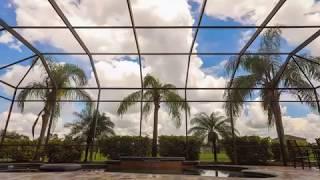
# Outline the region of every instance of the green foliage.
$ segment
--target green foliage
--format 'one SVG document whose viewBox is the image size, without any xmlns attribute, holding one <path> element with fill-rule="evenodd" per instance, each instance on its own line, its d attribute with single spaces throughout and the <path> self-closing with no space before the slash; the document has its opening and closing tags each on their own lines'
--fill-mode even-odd
<svg viewBox="0 0 320 180">
<path fill-rule="evenodd" d="M 84 149 L 83 146 L 75 145 L 72 144 L 76 144 L 76 141 L 72 139 L 67 137 L 63 140 L 59 138 L 55 135 L 49 142 L 47 147 L 45 150 L 46 156 L 47 154 L 48 162 L 60 163 L 65 162 L 71 163 L 69 162 L 76 162 L 80 161 L 81 157 L 81 153 L 82 153 Z"/>
<path fill-rule="evenodd" d="M 320 138 L 316 138 L 315 141 L 316 139 L 316 143 L 319 148 L 320 148 Z"/>
<path fill-rule="evenodd" d="M 271 145 L 271 149 L 273 156 L 273 160 L 278 161 L 282 160 L 281 159 L 281 155 L 280 144 L 281 143 L 273 141 Z"/>
<path fill-rule="evenodd" d="M 26 89 L 21 90 L 17 96 L 17 100 L 19 100 L 17 104 L 19 109 L 23 112 L 24 110 L 25 103 L 27 99 L 40 99 L 44 100 L 43 107 L 39 107 L 39 111 L 35 120 L 32 127 L 32 134 L 34 135 L 35 128 L 41 116 L 42 124 L 39 139 L 37 146 L 36 152 L 40 152 L 39 151 L 41 144 L 44 140 L 45 133 L 50 117 L 52 117 L 56 121 L 60 115 L 61 102 L 58 102 L 62 99 L 75 100 L 75 99 L 86 100 L 91 100 L 90 95 L 85 90 L 81 89 L 65 89 L 62 87 L 84 87 L 87 83 L 87 78 L 85 72 L 81 68 L 76 65 L 65 63 L 67 64 L 63 64 L 54 62 L 53 58 L 49 57 L 45 57 L 47 63 L 49 67 L 51 76 L 49 77 L 47 73 L 43 73 L 42 79 L 39 81 L 34 81 L 26 85 Z M 36 156 L 41 153 L 36 153 L 35 159 L 40 158 Z M 56 87 L 52 89 L 47 87 Z M 36 63 L 37 59 L 33 61 Z"/>
<path fill-rule="evenodd" d="M 19 162 L 27 162 L 32 160 L 32 157 L 34 153 L 34 147 L 35 143 L 27 138 L 25 139 L 10 139 L 6 140 L 1 148 L 0 155 L 0 159 L 8 159 L 12 161 Z"/>
<path fill-rule="evenodd" d="M 28 138 L 30 137 L 22 135 L 15 132 L 11 132 L 7 131 L 6 136 L 3 146 L 1 147 L 0 154 L 0 159 L 8 160 L 18 162 L 27 162 L 31 160 L 34 152 L 34 150 L 33 146 L 35 143 Z M 2 130 L 0 133 L 2 134 L 3 132 Z"/>
<path fill-rule="evenodd" d="M 148 101 L 152 101 L 144 103 L 143 112 L 144 115 L 149 115 L 152 109 L 152 105 L 155 103 L 159 105 L 161 101 L 166 101 L 162 103 L 166 106 L 166 107 L 170 116 L 172 117 L 176 126 L 180 128 L 181 122 L 181 111 L 187 110 L 190 114 L 190 108 L 188 104 L 184 100 L 184 98 L 179 95 L 177 91 L 173 89 L 176 86 L 172 84 L 164 84 L 158 79 L 149 74 L 144 77 L 144 88 L 150 88 L 144 91 L 143 96 L 141 91 L 137 91 L 129 95 L 123 99 L 118 108 L 117 112 L 120 116 L 127 112 L 130 107 L 137 103 L 137 101 L 141 100 L 141 94 L 143 100 Z M 159 89 L 152 89 L 157 88 Z"/>
<path fill-rule="evenodd" d="M 120 156 L 147 156 L 150 154 L 151 148 L 150 150 L 151 145 L 151 141 L 148 137 L 130 136 L 115 136 L 111 137 L 104 137 L 99 140 L 100 151 L 102 154 L 110 159 L 119 159 Z"/>
<path fill-rule="evenodd" d="M 281 157 L 280 144 L 278 140 L 278 139 L 272 141 L 271 148 L 273 156 L 273 160 L 277 161 L 281 161 Z M 305 140 L 294 139 L 297 143 L 298 147 L 299 145 L 301 149 L 308 149 L 309 143 Z M 293 138 L 291 138 L 287 135 L 285 136 L 287 140 Z M 287 147 L 289 152 L 290 153 L 291 153 L 290 148 Z M 294 156 L 289 154 L 289 157 L 293 157 Z M 310 148 L 309 150 L 311 150 Z"/>
<path fill-rule="evenodd" d="M 266 164 L 267 161 L 272 159 L 271 143 L 271 139 L 269 138 L 262 138 L 258 136 L 245 136 L 241 137 L 238 137 L 235 139 L 236 143 L 237 155 L 237 159 L 239 164 L 250 164 L 254 165 L 259 164 Z M 227 154 L 234 162 L 234 158 L 232 155 L 232 139 L 229 138 L 224 141 L 224 146 Z"/>
<path fill-rule="evenodd" d="M 137 91 L 129 95 L 123 99 L 118 108 L 117 114 L 121 116 L 128 111 L 128 109 L 139 101 L 142 100 L 146 101 L 143 106 L 142 111 L 143 115 L 146 116 L 151 113 L 152 109 L 154 110 L 154 125 L 158 126 L 158 112 L 160 107 L 162 107 L 162 103 L 166 107 L 169 115 L 172 119 L 176 127 L 179 128 L 181 125 L 181 112 L 186 111 L 190 114 L 190 108 L 187 102 L 178 93 L 174 88 L 176 87 L 172 84 L 165 84 L 161 83 L 159 79 L 156 78 L 149 74 L 144 77 L 144 85 L 145 91 Z M 152 145 L 152 155 L 153 157 L 157 156 L 157 140 L 158 128 L 154 126 L 153 132 L 153 136 L 154 134 Z"/>
<path fill-rule="evenodd" d="M 160 136 L 159 139 L 159 143 L 160 149 L 159 147 L 160 156 L 169 157 L 184 157 L 187 155 L 186 159 L 191 160 L 199 160 L 199 157 L 201 145 L 201 139 L 198 138 L 193 136 L 189 136 L 188 139 L 188 148 L 186 151 L 187 146 L 186 145 L 185 136 Z"/>
<path fill-rule="evenodd" d="M 289 93 L 302 103 L 306 104 L 315 110 L 317 109 L 316 96 L 314 91 L 294 91 L 292 90 L 286 91 L 275 89 L 280 86 L 287 88 L 313 88 L 312 84 L 310 84 L 305 76 L 306 76 L 313 80 L 318 81 L 320 80 L 320 69 L 319 67 L 305 61 L 304 58 L 312 58 L 316 63 L 320 62 L 320 58 L 303 55 L 305 57 L 290 57 L 285 60 L 287 61 L 281 61 L 281 56 L 273 54 L 268 55 L 245 55 L 240 57 L 236 56 L 232 56 L 226 65 L 226 69 L 229 74 L 234 73 L 239 68 L 247 72 L 235 77 L 232 80 L 228 82 L 228 87 L 233 88 L 229 91 L 225 91 L 224 95 L 226 102 L 224 105 L 226 111 L 229 116 L 238 117 L 241 113 L 245 100 L 254 96 L 259 96 L 261 99 L 261 105 L 267 116 L 268 127 L 272 127 L 276 124 L 278 136 L 281 142 L 282 156 L 286 159 L 287 156 L 285 151 L 284 132 L 282 120 L 282 115 L 279 101 L 282 93 Z M 271 28 L 262 33 L 258 52 L 281 52 L 281 30 L 278 28 Z M 258 87 L 263 88 L 259 91 L 255 91 L 253 87 Z"/>
<path fill-rule="evenodd" d="M 232 133 L 232 129 L 230 123 L 230 119 L 222 115 L 218 112 L 213 112 L 209 115 L 203 112 L 200 113 L 196 114 L 194 118 L 191 119 L 191 125 L 193 125 L 194 126 L 190 129 L 189 129 L 188 133 L 192 133 L 194 136 L 198 136 L 202 139 L 203 139 L 207 138 L 208 142 L 208 143 L 212 143 L 214 139 L 218 141 L 219 137 L 226 138 L 231 137 Z M 237 130 L 234 131 L 237 133 Z"/>
<path fill-rule="evenodd" d="M 75 138 L 79 138 L 83 140 L 88 139 L 90 143 L 91 142 L 93 137 L 92 137 L 95 119 L 96 116 L 97 118 L 97 122 L 96 126 L 95 133 L 96 138 L 100 138 L 102 136 L 110 136 L 115 135 L 115 133 L 113 129 L 115 125 L 114 124 L 111 120 L 110 117 L 106 116 L 106 114 L 93 109 L 90 105 L 87 105 L 85 109 L 83 109 L 80 113 L 76 112 L 73 113 L 76 118 L 77 118 L 75 122 L 65 124 L 65 127 L 70 128 L 71 128 L 71 131 L 69 135 Z"/>
</svg>

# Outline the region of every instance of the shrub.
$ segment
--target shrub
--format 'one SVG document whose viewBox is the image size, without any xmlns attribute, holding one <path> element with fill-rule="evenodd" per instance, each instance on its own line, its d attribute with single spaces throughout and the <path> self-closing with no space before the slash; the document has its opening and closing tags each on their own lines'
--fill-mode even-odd
<svg viewBox="0 0 320 180">
<path fill-rule="evenodd" d="M 237 160 L 239 164 L 265 164 L 268 160 L 272 159 L 271 144 L 271 139 L 269 138 L 262 138 L 258 136 L 244 136 L 242 137 L 236 137 L 235 142 L 236 140 L 236 150 Z M 232 155 L 232 139 L 227 139 L 225 140 L 224 141 L 224 146 L 227 154 L 232 161 L 234 161 L 234 157 Z"/>
<path fill-rule="evenodd" d="M 185 157 L 186 155 L 187 160 L 199 160 L 200 151 L 201 145 L 201 140 L 197 138 L 192 136 L 188 137 L 188 148 L 186 151 L 187 146 L 186 145 L 185 136 L 160 136 L 159 139 L 159 150 L 160 156 L 169 157 Z"/>
<path fill-rule="evenodd" d="M 281 159 L 281 155 L 280 146 L 279 142 L 277 142 L 273 141 L 271 145 L 271 148 L 273 156 L 273 160 L 278 161 L 282 160 Z"/>
<path fill-rule="evenodd" d="M 31 161 L 34 153 L 34 143 L 28 139 L 23 139 L 11 140 L 11 139 L 5 141 L 3 146 L 1 150 L 0 157 L 2 159 L 8 158 L 9 159 L 12 161 L 19 162 L 26 162 Z"/>
<path fill-rule="evenodd" d="M 280 144 L 278 140 L 273 140 L 271 146 L 272 151 L 273 155 L 273 159 L 276 161 L 280 161 L 281 159 L 281 155 Z M 308 150 L 310 152 L 313 150 L 310 148 L 310 144 L 305 140 L 296 140 L 297 145 L 301 147 L 300 148 L 304 150 Z M 287 148 L 286 150 L 288 151 L 289 159 L 295 156 L 291 154 L 292 152 L 289 146 L 287 144 Z"/>
<path fill-rule="evenodd" d="M 71 145 L 75 143 L 76 142 L 69 138 L 67 138 L 63 140 L 58 138 L 59 137 L 54 137 L 53 139 L 49 141 L 47 148 L 46 147 L 45 152 L 47 156 L 49 162 L 59 163 L 66 162 L 77 162 L 81 160 L 81 155 L 84 149 L 83 146 L 75 145 Z"/>
<path fill-rule="evenodd" d="M 3 146 L 1 147 L 0 154 L 0 159 L 18 162 L 26 162 L 31 161 L 33 156 L 35 143 L 28 138 L 27 136 L 21 135 L 15 132 L 7 132 L 5 140 Z M 0 132 L 3 133 L 3 131 Z"/>
<path fill-rule="evenodd" d="M 114 136 L 110 137 L 105 137 L 100 139 L 99 142 L 100 152 L 105 156 L 106 156 L 111 159 L 119 159 L 120 156 L 147 156 L 150 154 L 151 150 L 151 141 L 148 137 L 130 136 Z"/>
</svg>

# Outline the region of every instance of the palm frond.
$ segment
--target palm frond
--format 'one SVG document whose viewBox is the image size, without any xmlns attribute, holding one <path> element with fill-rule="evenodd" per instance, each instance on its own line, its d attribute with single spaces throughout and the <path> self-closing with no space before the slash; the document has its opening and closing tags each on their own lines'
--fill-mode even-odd
<svg viewBox="0 0 320 180">
<path fill-rule="evenodd" d="M 184 98 L 183 98 L 174 91 L 168 90 L 167 90 L 163 92 L 163 98 L 166 102 L 165 103 L 168 110 L 169 114 L 173 119 L 176 127 L 180 127 L 181 125 L 181 113 L 180 115 L 181 110 L 183 110 L 187 111 L 188 114 L 190 114 L 190 108 L 188 104 L 186 103 Z"/>
<path fill-rule="evenodd" d="M 92 100 L 92 99 L 89 93 L 86 91 L 82 89 L 70 89 L 66 90 L 58 90 L 57 97 L 57 99 L 61 99 L 64 98 L 68 100 L 81 100 L 88 101 Z"/>
<path fill-rule="evenodd" d="M 150 114 L 152 107 L 152 102 L 144 102 L 143 108 L 142 112 L 145 118 Z"/>
<path fill-rule="evenodd" d="M 101 114 L 99 111 L 93 110 L 92 110 L 90 106 L 85 106 L 87 107 L 80 112 L 81 113 L 75 112 L 73 113 L 77 118 L 76 122 L 66 124 L 65 127 L 71 128 L 70 136 L 77 137 L 85 139 L 87 138 L 91 139 L 92 137 L 93 130 L 94 126 L 93 127 L 95 120 L 94 122 L 95 119 L 97 123 L 96 126 L 96 134 L 95 132 L 96 137 L 99 137 L 103 135 L 115 135 L 115 133 L 113 129 L 115 125 L 108 116 L 104 113 Z"/>
<path fill-rule="evenodd" d="M 252 89 L 249 89 L 255 87 L 260 80 L 254 75 L 256 74 L 250 74 L 248 75 L 239 76 L 235 78 L 234 78 L 232 86 L 233 89 L 228 92 L 227 90 L 224 95 L 224 96 L 227 102 L 224 105 L 227 114 L 231 114 L 231 112 L 233 116 L 238 116 L 241 110 L 243 103 L 244 100 L 248 97 L 252 96 Z M 232 113 L 230 110 L 230 105 L 232 108 Z"/>
<path fill-rule="evenodd" d="M 87 84 L 87 78 L 85 72 L 76 65 L 72 64 L 64 64 L 61 71 L 63 72 L 62 75 L 67 79 L 72 79 L 76 86 L 85 86 L 83 85 Z M 67 82 L 66 80 L 65 82 Z"/>
<path fill-rule="evenodd" d="M 129 107 L 130 107 L 138 102 L 135 101 L 140 101 L 141 99 L 141 91 L 136 91 L 138 92 L 135 92 L 129 95 L 123 99 L 118 108 L 117 113 L 118 115 L 122 115 L 126 112 L 128 111 Z"/>
<path fill-rule="evenodd" d="M 161 87 L 161 85 L 160 81 L 152 76 L 153 75 L 147 74 L 144 78 L 144 88 L 148 88 L 146 87 L 153 88 L 157 88 Z"/>
<path fill-rule="evenodd" d="M 47 86 L 45 84 L 37 82 L 33 82 L 28 85 L 18 94 L 17 98 L 18 102 L 18 106 L 21 110 L 22 113 L 24 111 L 24 107 L 25 101 L 26 100 L 29 98 L 38 98 L 45 99 L 46 96 L 48 92 L 47 88 L 46 90 Z"/>
<path fill-rule="evenodd" d="M 204 128 L 211 129 L 210 122 L 211 117 L 205 113 L 203 112 L 199 112 L 201 113 L 197 113 L 195 116 L 195 117 L 192 118 L 190 122 L 191 125 L 195 125 L 195 126 Z"/>
<path fill-rule="evenodd" d="M 307 101 L 303 103 L 305 103 L 311 107 L 311 108 L 316 109 L 317 105 L 315 101 L 315 92 L 317 91 L 312 90 L 313 86 L 308 81 L 299 68 L 294 62 L 295 61 L 290 61 L 286 69 L 283 74 L 282 79 L 284 83 L 284 86 L 294 88 L 306 88 L 303 90 L 292 90 L 288 92 L 296 96 L 301 101 Z M 317 79 L 318 74 L 320 78 L 320 69 L 315 67 L 312 65 L 301 60 L 302 61 L 296 61 L 311 81 L 313 79 L 311 78 Z M 308 88 L 310 89 L 305 89 Z"/>
<path fill-rule="evenodd" d="M 191 122 L 192 128 L 190 128 L 188 132 L 193 134 L 195 135 L 199 135 L 202 137 L 209 137 L 209 134 L 215 134 L 217 138 L 219 136 L 224 138 L 231 137 L 232 133 L 232 129 L 230 123 L 230 119 L 227 118 L 219 114 L 220 113 L 213 112 L 209 115 L 203 112 L 197 114 L 192 118 Z M 223 117 L 225 118 L 220 118 Z"/>
</svg>

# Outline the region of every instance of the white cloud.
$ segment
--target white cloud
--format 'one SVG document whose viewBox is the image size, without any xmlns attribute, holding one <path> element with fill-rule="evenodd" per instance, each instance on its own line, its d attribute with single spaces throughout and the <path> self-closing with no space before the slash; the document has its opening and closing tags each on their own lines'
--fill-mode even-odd
<svg viewBox="0 0 320 180">
<path fill-rule="evenodd" d="M 269 136 L 274 138 L 278 136 L 274 127 L 267 128 L 267 124 L 268 120 L 267 119 L 267 115 L 262 108 L 261 103 L 245 103 L 244 110 L 241 115 L 236 121 L 235 127 L 239 130 L 241 135 L 252 135 Z M 287 114 L 288 108 L 287 106 L 281 106 L 283 123 L 284 127 L 285 134 L 287 134 L 307 138 L 309 142 L 314 142 L 314 138 L 319 137 L 318 130 L 320 127 L 320 121 L 318 121 L 320 116 L 313 113 L 309 113 L 302 117 L 293 117 Z"/>
<path fill-rule="evenodd" d="M 93 1 L 59 0 L 58 3 L 73 25 L 130 25 L 126 0 L 121 0 L 103 3 L 97 0 Z M 177 0 L 173 1 L 167 0 L 134 0 L 132 4 L 136 25 L 192 25 L 194 21 L 188 0 Z M 122 56 L 95 56 L 94 58 L 101 85 L 105 87 L 140 87 L 140 70 L 135 56 L 126 57 Z M 236 1 L 209 0 L 206 14 L 224 20 L 231 19 L 244 24 L 257 24 L 261 22 L 272 8 L 275 1 L 250 0 Z M 137 33 L 142 52 L 188 52 L 192 39 L 192 30 L 138 30 Z M 132 31 L 128 30 L 119 31 L 105 30 L 77 30 L 91 51 L 98 52 L 136 52 Z M 184 87 L 188 56 L 143 56 L 143 74 L 151 73 L 164 82 L 172 83 L 179 87 Z M 15 6 L 18 25 L 63 25 L 61 21 L 47 1 L 33 0 L 20 1 L 13 0 Z M 21 33 L 34 43 L 50 44 L 54 47 L 64 51 L 75 52 L 82 50 L 67 30 L 20 30 Z M 139 105 L 135 106 L 125 115 L 121 118 L 115 114 L 119 103 L 101 103 L 100 110 L 106 112 L 116 124 L 116 132 L 123 135 L 128 134 L 138 134 L 139 128 Z M 237 122 L 237 126 L 242 134 L 274 135 L 274 130 L 261 130 L 266 123 L 266 118 L 260 106 L 249 105 L 245 107 L 248 113 L 241 116 Z M 201 58 L 192 56 L 190 64 L 188 87 L 225 87 L 226 77 L 219 77 L 213 73 L 208 74 L 202 68 L 203 62 Z M 161 108 L 159 115 L 159 134 L 184 134 L 184 118 L 182 118 L 182 125 L 180 129 L 175 128 L 165 109 Z M 284 115 L 284 121 L 288 127 L 285 132 L 296 134 L 304 129 L 304 135 L 310 139 L 317 135 L 313 133 L 306 133 L 310 130 L 301 119 L 290 121 L 295 118 Z M 191 103 L 191 109 L 192 115 L 199 112 L 223 111 L 221 103 Z M 188 99 L 210 99 L 221 100 L 223 96 L 223 91 L 195 91 L 188 93 Z M 119 100 L 133 91 L 122 91 L 102 91 L 102 99 L 112 99 Z M 18 67 L 11 69 L 0 78 L 10 82 L 17 82 L 17 77 L 13 75 L 25 67 Z M 153 125 L 152 116 L 143 122 L 143 134 L 151 135 Z M 25 128 L 29 133 L 31 120 L 27 120 L 22 126 L 19 121 L 12 121 L 12 126 L 18 130 Z M 65 122 L 67 118 L 71 118 L 70 112 L 78 109 L 64 108 L 69 113 L 63 113 L 60 123 Z M 28 119 L 33 119 L 38 105 L 30 106 Z M 30 79 L 26 79 L 25 83 L 38 79 L 40 75 L 36 71 L 31 73 Z M 308 115 L 305 121 L 314 123 L 318 127 L 313 115 Z M 95 81 L 91 72 L 89 86 L 96 86 Z M 306 11 L 305 6 L 310 7 L 310 3 L 301 4 L 304 13 Z M 293 35 L 284 31 L 284 38 Z M 247 39 L 249 32 L 245 32 L 243 40 Z M 24 117 L 15 112 L 18 119 Z M 314 14 L 309 16 L 315 21 Z M 65 132 L 62 128 L 57 132 Z M 221 69 L 223 64 L 218 64 Z"/>
<path fill-rule="evenodd" d="M 204 68 L 203 67 L 203 71 L 207 74 L 212 75 L 217 75 L 217 73 L 220 73 L 226 71 L 224 70 L 226 63 L 229 61 L 227 60 L 223 60 L 217 65 Z"/>
<path fill-rule="evenodd" d="M 5 69 L 4 73 L 0 75 L 0 79 L 4 81 L 9 83 L 14 86 L 17 86 L 19 82 L 20 82 L 27 71 L 30 67 L 31 66 L 25 66 L 17 64 L 15 65 L 10 67 L 6 69 Z M 22 82 L 20 86 L 21 87 L 27 86 L 29 82 L 38 81 L 42 80 L 43 76 L 45 75 L 43 71 L 42 65 L 40 63 L 36 65 L 31 69 L 31 70 L 24 80 Z M 0 83 L 0 87 L 1 85 L 3 92 L 11 96 L 13 95 L 14 89 L 5 85 L 1 84 Z"/>
<path fill-rule="evenodd" d="M 239 42 L 238 43 L 240 48 L 244 47 L 244 46 L 249 40 L 252 36 L 254 32 L 253 30 L 248 30 L 244 31 L 241 31 L 240 36 Z"/>
<path fill-rule="evenodd" d="M 267 15 L 271 10 L 277 1 L 275 0 L 243 0 L 239 1 L 229 0 L 209 0 L 207 3 L 206 9 L 205 13 L 209 16 L 212 16 L 220 19 L 225 20 L 231 19 L 239 22 L 243 24 L 253 24 L 260 23 L 264 20 Z"/>
<path fill-rule="evenodd" d="M 22 51 L 21 49 L 22 43 L 18 41 L 9 33 L 5 31 L 4 32 L 0 34 L 0 44 L 7 44 L 8 46 L 9 47 L 16 50 L 20 52 Z"/>
<path fill-rule="evenodd" d="M 244 25 L 251 24 L 256 25 L 260 25 L 267 16 L 271 11 L 278 1 L 276 0 L 244 0 L 240 1 L 228 0 L 209 0 L 206 9 L 206 15 L 226 21 L 231 19 Z M 289 0 L 291 1 L 286 1 L 282 8 L 278 12 L 271 20 L 268 25 L 316 25 L 320 23 L 320 5 L 319 1 L 313 0 Z M 300 44 L 319 29 L 282 29 L 282 36 L 288 43 L 294 47 Z M 308 49 L 311 50 L 311 54 L 315 56 L 319 56 L 320 41 L 316 40 L 308 46 Z"/>
<path fill-rule="evenodd" d="M 26 135 L 30 137 L 32 137 L 32 125 L 34 122 L 37 116 L 33 113 L 26 113 L 12 112 L 7 131 L 14 131 L 20 134 Z M 61 137 L 68 132 L 68 129 L 64 128 L 63 123 L 63 122 L 61 119 L 57 120 L 57 124 L 55 126 L 54 133 L 58 134 Z M 0 114 L 0 119 L 2 119 L 2 121 L 0 121 L 0 127 L 4 127 L 6 118 L 7 118 L 8 112 L 3 112 L 1 113 Z M 39 137 L 41 125 L 41 118 L 40 118 L 37 125 L 35 129 L 35 138 Z"/>
</svg>

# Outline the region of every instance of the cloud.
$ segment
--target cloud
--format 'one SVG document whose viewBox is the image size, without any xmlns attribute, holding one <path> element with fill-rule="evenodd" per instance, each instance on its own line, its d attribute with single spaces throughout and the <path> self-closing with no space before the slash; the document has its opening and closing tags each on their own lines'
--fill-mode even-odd
<svg viewBox="0 0 320 180">
<path fill-rule="evenodd" d="M 12 112 L 8 127 L 8 131 L 12 131 L 32 137 L 32 125 L 34 122 L 37 116 L 33 113 L 26 113 Z M 69 132 L 69 130 L 65 128 L 64 128 L 62 119 L 58 119 L 54 129 L 54 133 L 59 135 L 61 138 L 65 134 Z M 0 114 L 0 119 L 2 119 L 2 121 L 0 121 L 0 127 L 4 127 L 6 118 L 7 118 L 8 112 L 3 112 L 1 113 Z M 37 125 L 35 129 L 35 138 L 39 137 L 41 125 L 41 118 L 40 118 Z"/>
<path fill-rule="evenodd" d="M 262 108 L 261 103 L 245 103 L 244 110 L 240 116 L 236 121 L 236 125 L 235 126 L 239 131 L 241 135 L 252 135 L 269 136 L 274 138 L 278 136 L 276 132 L 275 127 L 268 128 L 267 124 L 268 122 L 267 115 Z M 282 113 L 282 117 L 285 135 L 286 134 L 307 138 L 308 142 L 315 142 L 314 138 L 319 137 L 318 131 L 320 124 L 319 120 L 320 116 L 311 112 L 307 114 L 302 117 L 294 117 L 287 114 L 288 108 L 287 106 L 281 106 Z"/>
<path fill-rule="evenodd" d="M 240 36 L 239 42 L 238 43 L 240 48 L 242 48 L 249 40 L 252 36 L 254 32 L 253 30 L 247 30 L 245 31 L 241 31 Z"/>
<path fill-rule="evenodd" d="M 4 70 L 4 71 L 5 72 L 0 75 L 0 79 L 4 81 L 9 83 L 14 86 L 17 86 L 19 82 L 20 82 L 27 71 L 30 67 L 29 65 L 24 66 L 19 64 L 15 65 L 10 67 Z M 42 64 L 38 63 L 30 70 L 30 72 L 29 73 L 22 82 L 20 86 L 21 87 L 23 87 L 27 85 L 31 82 L 38 81 L 42 80 L 45 75 L 46 75 L 43 70 Z M 4 92 L 5 93 L 10 96 L 12 96 L 14 89 L 5 85 L 4 86 L 1 82 L 0 86 Z"/>
<path fill-rule="evenodd" d="M 209 74 L 215 75 L 219 75 L 217 74 L 226 71 L 224 70 L 225 66 L 228 61 L 229 60 L 223 60 L 217 65 L 208 67 L 204 68 L 203 67 L 203 72 L 206 72 L 204 73 L 211 75 Z"/>
<path fill-rule="evenodd" d="M 7 44 L 9 48 L 15 49 L 16 50 L 20 52 L 22 52 L 21 48 L 22 44 L 22 43 L 18 41 L 9 33 L 5 31 L 0 34 L 0 44 Z"/>
<path fill-rule="evenodd" d="M 131 25 L 126 0 L 110 1 L 102 3 L 98 0 L 84 0 L 80 1 L 74 0 L 59 0 L 57 2 L 73 25 Z M 131 1 L 136 25 L 193 25 L 195 21 L 187 0 L 137 0 Z M 140 87 L 140 71 L 136 56 L 94 56 L 94 61 L 99 77 L 102 87 Z M 275 1 L 253 0 L 234 1 L 210 0 L 207 5 L 206 14 L 219 19 L 237 21 L 243 24 L 260 24 L 275 5 Z M 192 41 L 192 30 L 176 30 L 170 29 L 164 30 L 138 29 L 137 33 L 140 46 L 142 52 L 188 52 Z M 98 29 L 92 30 L 76 29 L 80 36 L 92 52 L 137 52 L 134 42 L 134 37 L 131 29 L 116 30 L 106 30 Z M 149 73 L 159 78 L 162 82 L 174 84 L 178 87 L 184 87 L 186 78 L 188 56 L 143 56 L 143 75 Z M 47 1 L 35 0 L 27 0 L 23 1 L 13 0 L 16 16 L 17 25 L 63 25 L 61 20 Z M 29 30 L 19 30 L 21 33 L 41 50 L 45 50 L 42 45 L 51 45 L 53 50 L 69 52 L 82 52 L 81 48 L 72 36 L 68 30 Z M 203 69 L 203 61 L 200 57 L 192 56 L 190 63 L 188 87 L 225 87 L 227 81 L 226 77 L 218 76 L 214 67 Z M 123 135 L 139 135 L 139 104 L 132 108 L 121 118 L 116 113 L 119 103 L 100 103 L 100 110 L 107 113 L 116 124 L 116 133 Z M 245 105 L 245 111 L 236 124 L 241 134 L 275 135 L 273 127 L 270 131 L 265 127 L 266 118 L 260 106 L 252 105 Z M 305 136 L 311 139 L 316 136 L 312 128 L 305 125 L 303 120 L 313 123 L 314 127 L 318 127 L 315 116 L 311 114 L 305 119 L 297 119 L 284 114 L 286 132 Z M 29 105 L 28 115 L 24 116 L 16 111 L 13 117 L 12 126 L 21 132 L 30 133 L 30 126 L 40 104 Z M 180 129 L 175 128 L 165 108 L 162 107 L 159 113 L 159 134 L 168 134 L 183 135 L 185 131 L 184 117 L 182 117 L 182 125 Z M 188 99 L 201 100 L 222 100 L 224 91 L 193 90 L 188 92 Z M 223 103 L 190 103 L 192 115 L 201 112 L 223 111 Z M 309 23 L 314 23 L 317 19 L 316 13 L 310 13 L 308 8 L 312 7 L 312 12 L 316 12 L 318 4 L 311 0 L 306 0 L 306 4 L 298 4 L 302 9 L 298 14 L 309 12 L 306 16 L 310 18 Z M 120 100 L 135 90 L 102 91 L 102 99 Z M 1 78 L 9 82 L 18 82 L 18 77 L 14 75 L 27 69 L 27 66 L 19 66 L 9 69 Z M 153 126 L 152 115 L 142 121 L 142 134 L 151 136 Z M 79 107 L 71 108 L 65 104 L 60 122 L 61 124 L 72 119 L 72 111 L 79 111 Z M 36 68 L 25 81 L 24 85 L 32 81 L 38 80 L 40 75 Z M 288 40 L 293 36 L 303 36 L 284 31 L 283 35 Z M 89 86 L 96 86 L 92 71 L 89 76 Z M 245 32 L 239 41 L 240 45 L 246 40 L 251 32 Z M 282 14 L 275 23 L 294 21 L 295 18 L 281 20 Z M 67 133 L 63 127 L 55 130 L 60 133 Z M 222 69 L 223 61 L 217 66 Z M 288 43 L 298 43 L 297 39 Z M 96 95 L 96 91 L 91 91 L 92 95 Z M 180 95 L 184 95 L 184 91 L 179 91 Z M 292 17 L 289 12 L 285 17 Z M 19 122 L 22 118 L 27 120 Z M 302 130 L 306 134 L 301 134 Z"/>
<path fill-rule="evenodd" d="M 267 1 L 263 0 L 244 0 L 240 1 L 226 0 L 211 0 L 207 2 L 206 11 L 206 15 L 215 18 L 226 21 L 231 20 L 238 22 L 244 25 L 252 24 L 253 25 L 260 25 L 271 11 L 278 1 L 276 0 L 272 0 Z M 268 25 L 316 25 L 320 23 L 320 13 L 318 13 L 320 10 L 320 2 L 316 0 L 305 0 L 301 1 L 297 0 L 293 0 L 289 1 L 286 1 L 282 8 L 278 12 L 271 20 Z M 282 36 L 291 46 L 295 47 L 300 44 L 318 30 L 314 28 L 308 29 L 282 29 Z M 313 56 L 319 56 L 320 41 L 319 38 L 310 44 L 307 48 Z"/>
<path fill-rule="evenodd" d="M 266 16 L 271 10 L 277 1 L 275 0 L 271 0 L 267 1 L 263 0 L 244 0 L 240 1 L 226 0 L 211 0 L 207 2 L 206 11 L 205 10 L 206 15 L 214 17 L 226 21 L 231 19 L 235 21 L 239 22 L 243 24 L 255 24 L 260 23 L 264 20 Z"/>
</svg>

